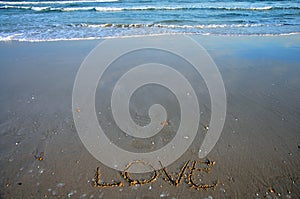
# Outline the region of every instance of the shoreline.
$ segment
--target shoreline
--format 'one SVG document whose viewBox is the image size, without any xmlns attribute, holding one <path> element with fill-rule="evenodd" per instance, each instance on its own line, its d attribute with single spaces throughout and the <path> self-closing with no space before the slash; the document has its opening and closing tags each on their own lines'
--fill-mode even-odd
<svg viewBox="0 0 300 199">
<path fill-rule="evenodd" d="M 292 32 L 292 33 L 272 34 L 220 34 L 202 33 L 204 34 L 198 33 L 200 34 L 194 33 L 161 33 L 157 34 L 141 35 L 134 35 L 118 36 L 98 37 L 78 38 L 68 38 L 70 39 L 64 38 L 59 39 L 31 40 L 22 40 L 0 39 L 0 43 L 8 43 L 12 42 L 29 43 L 50 42 L 72 41 L 99 41 L 107 39 L 113 39 L 141 37 L 151 37 L 169 35 L 184 35 L 188 36 L 207 37 L 272 37 L 293 36 L 299 36 L 300 32 Z"/>
</svg>

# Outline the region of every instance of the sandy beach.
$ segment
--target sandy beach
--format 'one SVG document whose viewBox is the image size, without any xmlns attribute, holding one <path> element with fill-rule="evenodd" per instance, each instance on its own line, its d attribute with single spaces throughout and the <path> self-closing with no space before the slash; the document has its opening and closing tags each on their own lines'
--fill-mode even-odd
<svg viewBox="0 0 300 199">
<path fill-rule="evenodd" d="M 300 35 L 278 36 L 204 36 L 190 35 L 207 50 L 219 69 L 225 84 L 227 99 L 227 114 L 224 128 L 217 144 L 206 158 L 215 162 L 210 172 L 195 172 L 193 178 L 196 183 L 212 185 L 217 184 L 214 188 L 201 189 L 197 190 L 188 183 L 189 173 L 194 161 L 198 160 L 198 152 L 200 141 L 205 134 L 210 115 L 210 104 L 205 85 L 200 84 L 198 91 L 202 97 L 199 104 L 202 115 L 197 137 L 185 154 L 165 170 L 171 173 L 178 173 L 187 161 L 191 160 L 180 184 L 176 187 L 167 181 L 163 171 L 158 171 L 158 176 L 156 180 L 147 184 L 130 186 L 119 172 L 107 167 L 93 157 L 82 144 L 75 127 L 72 114 L 72 90 L 76 74 L 82 62 L 92 49 L 100 42 L 100 40 L 44 42 L 0 42 L 0 77 L 0 198 L 141 198 L 145 199 L 160 198 L 300 198 L 300 82 Z M 94 186 L 94 177 L 98 166 L 101 170 L 103 182 L 123 182 L 124 186 L 100 188 Z M 156 138 L 155 142 L 163 144 L 173 137 L 172 122 L 164 138 Z M 127 143 L 120 139 L 120 145 L 129 145 L 130 150 L 139 150 L 140 145 L 139 141 Z M 177 106 L 176 101 L 167 103 L 170 109 Z M 147 178 L 150 176 L 134 174 L 132 178 Z M 105 125 L 103 115 L 98 118 Z M 101 108 L 100 102 L 95 108 Z M 141 92 L 147 93 L 147 89 Z M 206 168 L 208 164 L 202 164 Z M 180 120 L 175 117 L 174 121 Z"/>
</svg>

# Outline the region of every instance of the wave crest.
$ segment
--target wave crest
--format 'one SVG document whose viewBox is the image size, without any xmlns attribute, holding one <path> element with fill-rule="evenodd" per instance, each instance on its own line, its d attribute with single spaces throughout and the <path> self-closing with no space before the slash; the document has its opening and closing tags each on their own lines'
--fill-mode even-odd
<svg viewBox="0 0 300 199">
<path fill-rule="evenodd" d="M 244 7 L 217 7 L 207 6 L 209 7 L 201 6 L 147 6 L 125 7 L 107 7 L 95 6 L 73 7 L 66 7 L 36 6 L 38 7 L 32 6 L 28 6 L 12 5 L 5 3 L 1 3 L 1 1 L 0 0 L 0 4 L 4 4 L 4 6 L 1 6 L 0 9 L 22 9 L 26 10 L 30 9 L 36 11 L 45 11 L 45 9 L 37 9 L 40 8 L 47 8 L 48 11 L 63 11 L 61 12 L 68 11 L 68 12 L 75 11 L 93 11 L 104 12 L 111 11 L 109 12 L 124 11 L 131 11 L 164 10 L 203 10 L 207 9 L 214 10 L 236 10 L 236 11 L 240 10 L 246 11 L 244 10 L 254 11 L 279 10 L 287 10 L 291 9 L 298 10 L 300 9 L 300 7 L 291 6 L 283 7 L 274 7 L 270 6 L 258 7 L 248 7 L 250 8 Z M 71 2 L 77 2 L 75 1 L 68 1 Z M 85 1 L 88 2 L 90 1 Z"/>
<path fill-rule="evenodd" d="M 46 4 L 68 4 L 85 3 L 98 3 L 113 2 L 117 2 L 120 0 L 78 0 L 72 1 L 66 0 L 68 1 L 0 1 L 0 4 L 9 5 L 29 5 Z"/>
</svg>

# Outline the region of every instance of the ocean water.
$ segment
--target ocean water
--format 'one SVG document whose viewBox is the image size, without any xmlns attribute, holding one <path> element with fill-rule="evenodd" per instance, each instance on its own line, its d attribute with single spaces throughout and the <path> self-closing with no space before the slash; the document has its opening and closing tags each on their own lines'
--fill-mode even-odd
<svg viewBox="0 0 300 199">
<path fill-rule="evenodd" d="M 170 33 L 175 34 L 179 33 L 192 34 L 241 35 L 270 35 L 291 34 L 300 33 L 300 0 L 243 0 L 220 0 L 222 1 L 210 0 L 206 1 L 202 0 L 93 0 L 41 1 L 29 0 L 27 1 L 0 1 L 0 40 L 5 41 L 13 40 L 24 41 L 76 40 L 77 39 L 96 39 L 100 38 L 142 35 L 161 34 Z"/>
</svg>

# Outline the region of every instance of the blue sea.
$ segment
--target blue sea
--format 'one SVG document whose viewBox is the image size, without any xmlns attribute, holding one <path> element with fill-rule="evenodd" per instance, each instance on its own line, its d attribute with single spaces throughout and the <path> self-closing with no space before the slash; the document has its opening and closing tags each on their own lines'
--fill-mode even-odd
<svg viewBox="0 0 300 199">
<path fill-rule="evenodd" d="M 34 1 L 0 1 L 0 40 L 5 41 L 15 40 L 20 41 L 48 41 L 63 40 L 94 39 L 114 37 L 145 35 L 164 34 L 182 34 L 225 35 L 269 35 L 296 34 L 300 33 L 300 0 L 293 0 L 289 1 L 283 0 L 252 0 L 246 1 L 220 0 L 222 1 L 210 0 L 206 1 L 202 0 L 102 0 Z"/>
</svg>

